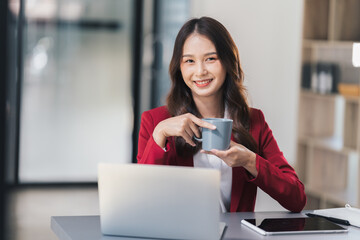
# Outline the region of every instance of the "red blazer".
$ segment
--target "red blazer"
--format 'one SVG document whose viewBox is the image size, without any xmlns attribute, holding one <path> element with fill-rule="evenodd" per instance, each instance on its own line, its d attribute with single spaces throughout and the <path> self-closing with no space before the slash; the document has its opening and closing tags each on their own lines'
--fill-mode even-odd
<svg viewBox="0 0 360 240">
<path fill-rule="evenodd" d="M 255 178 L 250 177 L 250 174 L 242 167 L 233 167 L 231 198 L 230 212 L 250 212 L 254 211 L 257 189 L 259 187 L 277 201 L 285 208 L 294 212 L 300 212 L 306 204 L 306 196 L 304 190 L 304 186 L 298 178 L 293 168 L 290 166 L 280 150 L 270 128 L 266 122 L 263 114 L 260 110 L 251 108 L 251 115 L 250 132 L 258 145 L 258 154 L 256 156 L 256 165 L 259 175 Z M 174 138 L 170 137 L 167 142 L 167 152 L 157 145 L 152 136 L 153 131 L 159 122 L 170 117 L 166 107 L 162 106 L 145 112 L 142 115 L 140 130 L 139 134 L 138 153 L 137 157 L 138 163 L 143 164 L 177 165 L 182 166 L 193 166 L 193 157 L 183 158 L 178 156 L 176 152 Z"/>
</svg>

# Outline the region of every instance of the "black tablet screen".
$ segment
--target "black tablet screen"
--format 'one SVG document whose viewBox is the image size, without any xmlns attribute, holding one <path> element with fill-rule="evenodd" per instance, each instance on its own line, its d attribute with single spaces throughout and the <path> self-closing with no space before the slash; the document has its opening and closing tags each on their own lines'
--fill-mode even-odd
<svg viewBox="0 0 360 240">
<path fill-rule="evenodd" d="M 262 229 L 267 232 L 287 232 L 308 231 L 312 231 L 343 230 L 344 228 L 323 218 L 317 217 L 313 217 L 309 218 L 276 218 L 254 219 L 243 219 L 248 222 Z"/>
</svg>

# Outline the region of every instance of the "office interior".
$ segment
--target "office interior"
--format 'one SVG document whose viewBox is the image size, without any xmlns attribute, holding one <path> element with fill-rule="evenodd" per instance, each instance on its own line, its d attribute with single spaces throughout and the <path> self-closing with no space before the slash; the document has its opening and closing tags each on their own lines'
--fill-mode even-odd
<svg viewBox="0 0 360 240">
<path fill-rule="evenodd" d="M 337 81 L 341 82 L 343 78 L 358 86 L 360 78 L 359 69 L 351 65 L 351 42 L 360 41 L 359 3 L 351 0 L 292 0 L 255 1 L 249 0 L 57 0 L 1 0 L 0 38 L 1 110 L 0 115 L 1 153 L 1 239 L 57 239 L 50 229 L 50 217 L 65 215 L 99 215 L 97 189 L 97 166 L 99 162 L 136 163 L 137 142 L 141 113 L 146 110 L 163 105 L 170 86 L 168 67 L 176 34 L 184 22 L 193 17 L 209 16 L 217 19 L 228 29 L 238 47 L 250 105 L 262 110 L 284 155 L 305 183 L 308 197 L 307 209 L 339 207 L 346 203 L 359 208 L 359 149 L 357 129 L 359 99 L 343 97 L 337 89 L 312 89 L 304 79 L 307 62 L 318 64 L 330 58 L 332 64 L 338 63 Z M 286 211 L 280 205 L 259 189 L 255 211 Z M 344 32 L 330 29 L 339 19 L 341 24 L 355 26 Z M 332 8 L 349 11 L 350 18 L 343 12 L 332 18 Z M 321 140 L 337 140 L 334 147 Z M 320 164 L 321 155 L 330 161 Z"/>
</svg>

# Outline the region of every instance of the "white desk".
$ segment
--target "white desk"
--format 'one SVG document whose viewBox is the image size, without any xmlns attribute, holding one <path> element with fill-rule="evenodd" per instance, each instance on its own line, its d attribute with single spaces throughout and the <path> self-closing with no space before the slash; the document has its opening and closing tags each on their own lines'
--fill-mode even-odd
<svg viewBox="0 0 360 240">
<path fill-rule="evenodd" d="M 270 218 L 271 217 L 305 217 L 304 213 L 272 212 L 260 212 L 254 213 L 226 213 L 221 215 L 220 220 L 226 223 L 227 227 L 223 236 L 223 240 L 227 240 L 244 239 L 248 240 L 255 239 L 271 239 L 304 240 L 310 239 L 343 240 L 345 239 L 350 240 L 360 240 L 360 228 L 349 226 L 349 233 L 319 234 L 293 235 L 277 236 L 263 236 L 246 227 L 241 224 L 241 220 L 245 218 L 264 217 Z M 51 219 L 51 228 L 60 240 L 114 240 L 118 239 L 125 240 L 139 240 L 140 238 L 119 237 L 107 236 L 102 236 L 100 228 L 100 216 L 53 216 Z"/>
</svg>

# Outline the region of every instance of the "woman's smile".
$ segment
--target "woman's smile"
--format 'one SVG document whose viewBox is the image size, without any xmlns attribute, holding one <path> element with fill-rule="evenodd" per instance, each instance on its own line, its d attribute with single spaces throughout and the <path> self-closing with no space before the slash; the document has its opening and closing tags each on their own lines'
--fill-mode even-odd
<svg viewBox="0 0 360 240">
<path fill-rule="evenodd" d="M 199 80 L 195 80 L 194 82 L 197 87 L 202 87 L 200 88 L 208 86 L 212 81 L 213 79 L 211 78 L 209 79 Z"/>
</svg>

